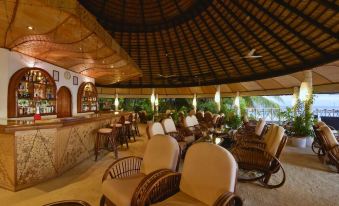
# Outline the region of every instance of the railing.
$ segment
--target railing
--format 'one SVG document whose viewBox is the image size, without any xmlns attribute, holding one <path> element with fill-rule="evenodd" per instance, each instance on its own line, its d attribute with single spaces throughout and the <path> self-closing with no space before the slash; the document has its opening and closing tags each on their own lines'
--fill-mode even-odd
<svg viewBox="0 0 339 206">
<path fill-rule="evenodd" d="M 267 121 L 271 121 L 278 122 L 286 120 L 280 115 L 278 115 L 282 112 L 286 111 L 286 109 L 284 108 L 247 108 L 247 115 L 251 118 L 257 119 L 262 118 L 263 118 Z M 339 109 L 322 109 L 316 108 L 318 109 L 314 109 L 313 114 L 317 116 L 324 117 L 339 117 Z"/>
<path fill-rule="evenodd" d="M 283 110 L 279 108 L 246 108 L 248 117 L 256 119 L 262 118 L 266 120 L 267 121 L 281 121 L 281 116 L 279 115 Z"/>
<path fill-rule="evenodd" d="M 339 117 L 339 109 L 315 109 L 314 111 L 314 115 L 316 115 L 322 117 L 322 116 L 329 117 Z"/>
</svg>

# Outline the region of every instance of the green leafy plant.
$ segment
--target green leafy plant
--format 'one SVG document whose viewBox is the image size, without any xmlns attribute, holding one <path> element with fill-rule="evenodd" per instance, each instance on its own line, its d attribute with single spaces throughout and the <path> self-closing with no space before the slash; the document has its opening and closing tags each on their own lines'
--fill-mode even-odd
<svg viewBox="0 0 339 206">
<path fill-rule="evenodd" d="M 240 127 L 242 123 L 241 117 L 238 115 L 237 115 L 235 110 L 233 109 L 229 109 L 227 113 L 225 113 L 226 116 L 225 117 L 226 123 L 229 127 L 233 129 L 237 129 L 240 128 Z"/>
<path fill-rule="evenodd" d="M 304 102 L 297 100 L 297 102 L 295 106 L 294 107 L 294 114 L 292 132 L 295 137 L 303 137 L 310 136 L 312 135 L 312 131 L 313 115 L 311 110 L 311 106 L 313 103 L 313 94 L 309 99 Z"/>
<path fill-rule="evenodd" d="M 154 116 L 154 112 L 152 111 L 147 111 L 146 117 L 147 121 L 153 121 Z"/>
</svg>

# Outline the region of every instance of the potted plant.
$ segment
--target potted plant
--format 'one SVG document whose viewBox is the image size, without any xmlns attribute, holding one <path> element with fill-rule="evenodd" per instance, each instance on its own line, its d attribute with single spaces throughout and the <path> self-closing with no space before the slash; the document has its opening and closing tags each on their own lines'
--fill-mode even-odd
<svg viewBox="0 0 339 206">
<path fill-rule="evenodd" d="M 308 145 L 313 143 L 312 142 L 312 127 L 313 117 L 311 109 L 311 106 L 313 102 L 313 97 L 312 97 L 307 100 L 303 102 L 299 100 L 297 102 L 294 108 L 294 115 L 293 122 L 291 130 L 292 138 L 292 145 L 297 147 L 304 148 Z M 306 143 L 309 142 L 309 144 Z"/>
</svg>

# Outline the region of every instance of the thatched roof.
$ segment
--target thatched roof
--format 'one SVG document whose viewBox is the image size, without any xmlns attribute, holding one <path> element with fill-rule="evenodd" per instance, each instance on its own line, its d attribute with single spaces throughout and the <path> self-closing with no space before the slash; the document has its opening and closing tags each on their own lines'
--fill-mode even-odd
<svg viewBox="0 0 339 206">
<path fill-rule="evenodd" d="M 113 87 L 155 87 L 177 87 L 221 84 L 238 85 L 240 90 L 245 90 L 250 84 L 228 84 L 233 83 L 257 80 L 284 75 L 319 66 L 339 59 L 339 2 L 327 0 L 310 0 L 296 1 L 274 0 L 159 0 L 79 0 L 83 5 L 94 15 L 101 24 L 127 52 L 142 70 L 143 76 L 130 81 L 109 85 Z M 255 49 L 253 56 L 263 56 L 259 58 L 242 58 Z M 266 88 L 265 84 L 255 84 L 249 87 Z M 270 88 L 280 87 L 280 83 L 273 83 Z"/>
</svg>

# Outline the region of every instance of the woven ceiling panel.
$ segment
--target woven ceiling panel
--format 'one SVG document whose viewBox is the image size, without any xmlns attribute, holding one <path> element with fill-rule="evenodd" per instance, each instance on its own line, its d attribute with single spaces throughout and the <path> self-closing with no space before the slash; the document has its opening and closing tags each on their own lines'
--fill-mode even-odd
<svg viewBox="0 0 339 206">
<path fill-rule="evenodd" d="M 143 77 L 133 79 L 129 81 L 110 85 L 112 87 L 176 87 L 220 84 L 225 83 L 234 83 L 261 79 L 279 76 L 315 67 L 339 59 L 339 1 L 321 0 L 306 0 L 300 1 L 282 0 L 131 0 L 80 0 L 81 4 L 93 14 L 101 24 L 125 50 L 143 71 Z M 268 87 L 264 82 L 257 87 Z M 255 52 L 251 55 L 247 55 L 253 48 Z M 281 86 L 276 82 L 275 87 Z M 256 59 L 252 56 L 261 56 Z"/>
<path fill-rule="evenodd" d="M 112 84 L 123 80 L 127 80 L 137 76 L 142 76 L 138 67 L 124 50 L 115 41 L 86 9 L 75 0 L 60 0 L 56 1 L 42 0 L 22 0 L 18 1 L 8 0 L 2 0 L 0 4 L 0 46 L 8 49 L 13 50 L 73 71 L 95 78 L 97 83 L 102 84 Z"/>
</svg>

